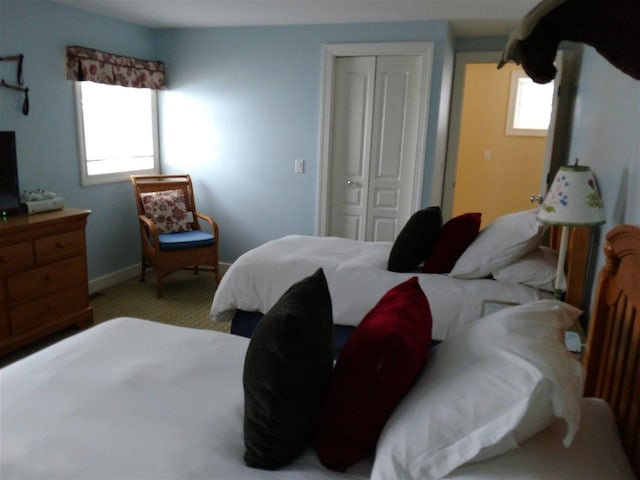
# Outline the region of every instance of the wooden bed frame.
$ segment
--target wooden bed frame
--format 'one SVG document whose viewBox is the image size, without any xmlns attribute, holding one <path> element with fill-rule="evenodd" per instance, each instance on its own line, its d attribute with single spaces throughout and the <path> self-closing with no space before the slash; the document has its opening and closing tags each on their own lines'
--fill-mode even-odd
<svg viewBox="0 0 640 480">
<path fill-rule="evenodd" d="M 640 316 L 638 312 L 640 307 L 640 226 L 620 225 L 608 232 L 605 246 L 606 262 L 599 274 L 596 292 L 596 302 L 589 326 L 584 363 L 586 370 L 585 397 L 594 396 L 602 398 L 610 404 L 615 414 L 622 442 L 636 475 L 640 478 Z"/>
</svg>

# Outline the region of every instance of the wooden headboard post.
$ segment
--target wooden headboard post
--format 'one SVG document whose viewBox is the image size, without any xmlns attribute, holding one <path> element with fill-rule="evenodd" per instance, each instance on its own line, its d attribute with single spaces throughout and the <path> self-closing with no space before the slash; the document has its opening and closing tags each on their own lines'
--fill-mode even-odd
<svg viewBox="0 0 640 480">
<path fill-rule="evenodd" d="M 596 300 L 589 327 L 584 362 L 586 373 L 585 396 L 595 396 L 605 399 L 611 406 L 616 417 L 622 441 L 636 474 L 640 477 L 640 295 L 640 226 L 620 225 L 607 234 L 605 247 L 606 263 L 600 271 L 596 292 Z"/>
</svg>

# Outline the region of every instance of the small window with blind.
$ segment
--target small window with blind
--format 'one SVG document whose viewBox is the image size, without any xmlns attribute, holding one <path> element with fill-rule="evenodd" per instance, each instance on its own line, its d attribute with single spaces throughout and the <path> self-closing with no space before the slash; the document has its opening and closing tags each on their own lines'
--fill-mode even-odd
<svg viewBox="0 0 640 480">
<path fill-rule="evenodd" d="M 76 83 L 76 97 L 78 118 L 82 184 L 87 185 L 128 180 L 131 174 L 159 173 L 157 122 L 157 94 L 155 90 L 102 84 L 85 81 Z"/>
<path fill-rule="evenodd" d="M 506 130 L 506 135 L 517 136 L 547 136 L 551 117 L 554 88 L 554 81 L 546 84 L 536 84 L 523 70 L 515 70 L 511 74 Z"/>
</svg>

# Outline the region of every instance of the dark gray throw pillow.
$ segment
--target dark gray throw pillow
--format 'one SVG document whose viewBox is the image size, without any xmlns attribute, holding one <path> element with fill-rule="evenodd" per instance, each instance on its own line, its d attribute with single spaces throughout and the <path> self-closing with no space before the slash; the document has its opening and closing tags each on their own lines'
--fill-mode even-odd
<svg viewBox="0 0 640 480">
<path fill-rule="evenodd" d="M 409 272 L 416 271 L 421 263 L 428 257 L 434 244 L 440 232 L 442 224 L 442 216 L 440 207 L 436 206 L 432 206 L 415 212 L 409 219 L 398 235 L 392 247 L 388 261 L 388 270 L 395 272 Z"/>
<path fill-rule="evenodd" d="M 293 285 L 266 314 L 258 324 L 253 334 L 246 354 L 243 377 L 245 403 L 244 408 L 244 423 L 245 463 L 251 467 L 273 470 L 284 466 L 291 462 L 312 442 L 322 406 L 325 400 L 331 378 L 333 363 L 333 325 L 331 300 L 324 272 L 320 268 L 312 275 Z"/>
</svg>

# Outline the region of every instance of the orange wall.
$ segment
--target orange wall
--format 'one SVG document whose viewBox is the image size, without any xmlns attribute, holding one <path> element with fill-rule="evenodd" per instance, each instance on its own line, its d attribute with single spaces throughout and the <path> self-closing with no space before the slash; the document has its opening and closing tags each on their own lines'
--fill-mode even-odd
<svg viewBox="0 0 640 480">
<path fill-rule="evenodd" d="M 521 68 L 510 63 L 498 71 L 495 64 L 471 64 L 466 67 L 465 83 L 453 210 L 453 216 L 469 212 L 482 212 L 482 225 L 485 226 L 498 217 L 510 212 L 534 208 L 529 199 L 529 195 L 539 193 L 545 154 L 546 137 L 506 136 L 505 132 L 511 71 Z M 491 159 L 483 159 L 486 150 L 490 151 Z"/>
</svg>

